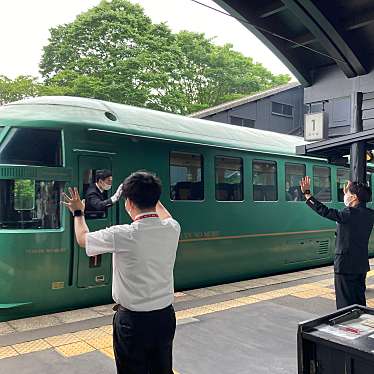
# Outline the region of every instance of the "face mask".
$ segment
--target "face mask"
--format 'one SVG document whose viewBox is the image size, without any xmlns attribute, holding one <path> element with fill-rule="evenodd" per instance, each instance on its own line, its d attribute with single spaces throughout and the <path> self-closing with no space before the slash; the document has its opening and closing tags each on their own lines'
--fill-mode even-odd
<svg viewBox="0 0 374 374">
<path fill-rule="evenodd" d="M 345 206 L 349 207 L 351 202 L 351 196 L 350 196 L 346 194 L 345 196 L 344 194 L 344 202 Z"/>
<path fill-rule="evenodd" d="M 107 191 L 111 189 L 112 186 L 107 184 L 103 182 L 102 182 L 101 186 L 103 190 Z"/>
</svg>

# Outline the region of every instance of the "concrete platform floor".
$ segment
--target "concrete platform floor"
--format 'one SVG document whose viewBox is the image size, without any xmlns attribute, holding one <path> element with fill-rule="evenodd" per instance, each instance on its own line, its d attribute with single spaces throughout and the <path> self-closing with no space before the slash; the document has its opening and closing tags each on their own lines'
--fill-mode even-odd
<svg viewBox="0 0 374 374">
<path fill-rule="evenodd" d="M 176 293 L 177 331 L 174 346 L 174 362 L 175 374 L 236 374 L 240 373 L 269 374 L 296 373 L 296 333 L 299 322 L 335 311 L 332 266 L 324 267 L 223 285 Z M 27 374 L 41 373 L 50 374 L 90 374 L 115 373 L 112 347 L 111 304 L 73 311 L 0 323 L 0 374 Z M 368 273 L 367 286 L 368 306 L 374 307 L 374 269 Z"/>
</svg>

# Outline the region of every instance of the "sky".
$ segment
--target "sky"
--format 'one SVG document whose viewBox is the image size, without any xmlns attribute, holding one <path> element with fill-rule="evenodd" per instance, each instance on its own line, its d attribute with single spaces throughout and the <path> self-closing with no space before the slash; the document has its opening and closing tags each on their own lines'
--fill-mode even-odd
<svg viewBox="0 0 374 374">
<path fill-rule="evenodd" d="M 0 45 L 1 49 L 0 66 L 0 74 L 12 79 L 19 75 L 28 75 L 39 77 L 39 67 L 43 46 L 48 45 L 49 29 L 56 26 L 74 21 L 77 15 L 99 4 L 101 0 L 0 0 Z M 221 45 L 225 43 L 230 43 L 234 45 L 234 49 L 253 58 L 255 62 L 259 62 L 275 74 L 291 74 L 278 58 L 241 24 L 233 18 L 220 14 L 195 3 L 190 0 L 129 0 L 143 6 L 145 12 L 155 23 L 166 22 L 174 33 L 183 30 L 205 33 L 206 37 L 216 37 L 215 43 Z M 208 5 L 220 9 L 212 0 L 199 0 Z"/>
</svg>

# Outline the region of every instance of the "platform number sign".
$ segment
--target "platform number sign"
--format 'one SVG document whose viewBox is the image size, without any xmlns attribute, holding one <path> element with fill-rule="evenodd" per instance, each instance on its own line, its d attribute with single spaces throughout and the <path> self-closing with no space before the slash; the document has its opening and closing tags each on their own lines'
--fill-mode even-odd
<svg viewBox="0 0 374 374">
<path fill-rule="evenodd" d="M 305 120 L 304 137 L 306 141 L 315 141 L 322 140 L 327 138 L 328 123 L 327 122 L 326 112 L 321 112 L 319 113 L 305 114 Z"/>
</svg>

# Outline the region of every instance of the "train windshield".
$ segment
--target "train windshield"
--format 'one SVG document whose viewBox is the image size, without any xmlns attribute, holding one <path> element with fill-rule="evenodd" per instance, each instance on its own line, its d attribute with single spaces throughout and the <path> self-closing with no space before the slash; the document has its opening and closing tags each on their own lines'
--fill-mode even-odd
<svg viewBox="0 0 374 374">
<path fill-rule="evenodd" d="M 60 210 L 60 196 L 63 190 L 63 182 L 22 179 L 17 179 L 13 180 L 0 180 L 0 229 L 57 229 L 61 227 Z"/>
<path fill-rule="evenodd" d="M 0 163 L 7 164 L 12 164 L 55 167 L 62 166 L 62 139 L 60 130 L 59 130 L 24 128 L 12 128 L 0 145 Z"/>
</svg>

